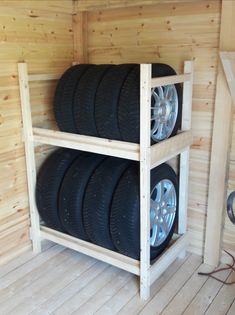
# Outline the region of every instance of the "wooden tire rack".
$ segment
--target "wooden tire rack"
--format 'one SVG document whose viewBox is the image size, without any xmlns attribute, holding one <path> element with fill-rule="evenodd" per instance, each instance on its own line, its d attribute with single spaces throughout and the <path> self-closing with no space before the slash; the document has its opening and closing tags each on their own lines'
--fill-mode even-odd
<svg viewBox="0 0 235 315">
<path fill-rule="evenodd" d="M 140 276 L 140 294 L 142 299 L 148 299 L 150 295 L 150 286 L 169 266 L 176 258 L 184 253 L 188 244 L 187 221 L 188 180 L 189 160 L 189 148 L 192 143 L 191 122 L 193 67 L 192 61 L 184 61 L 184 74 L 158 78 L 151 78 L 152 64 L 141 64 L 140 91 L 140 144 L 136 144 L 62 132 L 39 128 L 33 128 L 32 123 L 30 100 L 30 90 L 29 83 L 33 81 L 42 81 L 57 80 L 60 76 L 52 74 L 28 75 L 27 63 L 19 63 L 18 66 L 23 126 L 26 160 L 29 200 L 31 224 L 31 236 L 34 252 L 41 252 L 41 239 L 46 239 L 90 256 Z M 139 161 L 140 165 L 140 187 L 141 253 L 139 261 L 110 250 L 76 238 L 41 225 L 36 205 L 35 197 L 36 173 L 34 143 L 45 144 L 91 152 Z M 150 266 L 150 218 L 149 214 L 150 204 L 150 175 L 151 169 L 172 158 L 180 154 L 179 179 L 179 198 L 178 239 Z M 177 83 L 183 83 L 183 105 L 181 131 L 178 135 L 151 146 L 150 141 L 151 88 Z"/>
</svg>

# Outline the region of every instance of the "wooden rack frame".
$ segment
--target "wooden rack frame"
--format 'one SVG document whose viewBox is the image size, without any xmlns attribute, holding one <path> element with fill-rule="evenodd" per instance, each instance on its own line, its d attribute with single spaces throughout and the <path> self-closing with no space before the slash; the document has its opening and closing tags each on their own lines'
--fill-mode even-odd
<svg viewBox="0 0 235 315">
<path fill-rule="evenodd" d="M 68 133 L 38 128 L 33 128 L 32 124 L 29 83 L 33 81 L 41 81 L 56 80 L 60 77 L 54 74 L 36 75 L 28 75 L 27 63 L 19 63 L 18 66 L 23 126 L 26 160 L 29 200 L 31 224 L 31 236 L 34 252 L 41 252 L 41 240 L 46 239 L 106 262 L 140 276 L 140 290 L 141 298 L 148 299 L 150 295 L 150 286 L 169 266 L 178 256 L 184 253 L 188 244 L 187 221 L 188 182 L 189 160 L 189 149 L 193 139 L 191 131 L 192 92 L 193 72 L 193 61 L 184 61 L 184 74 L 158 78 L 152 78 L 151 74 L 152 70 L 151 64 L 141 64 L 140 91 L 140 144 L 136 144 Z M 141 229 L 140 234 L 141 252 L 140 261 L 68 235 L 40 225 L 40 220 L 35 201 L 36 171 L 34 143 L 46 144 L 102 154 L 139 161 L 140 165 L 140 207 Z M 150 204 L 150 173 L 151 169 L 180 154 L 179 185 L 179 202 L 178 233 L 180 237 L 156 260 L 154 264 L 150 265 L 150 218 L 149 214 Z M 151 146 L 150 141 L 151 88 L 183 82 L 183 105 L 181 131 L 178 135 Z"/>
</svg>

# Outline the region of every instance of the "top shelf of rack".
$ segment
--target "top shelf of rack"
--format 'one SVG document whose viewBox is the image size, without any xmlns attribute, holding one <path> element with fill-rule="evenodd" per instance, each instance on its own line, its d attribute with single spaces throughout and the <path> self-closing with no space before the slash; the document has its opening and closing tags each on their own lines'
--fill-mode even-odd
<svg viewBox="0 0 235 315">
<path fill-rule="evenodd" d="M 24 116 L 26 120 L 24 124 L 28 126 L 25 136 L 25 141 L 32 141 L 36 143 L 45 144 L 74 149 L 112 156 L 122 158 L 138 161 L 143 161 L 143 152 L 150 151 L 150 169 L 160 164 L 183 152 L 189 148 L 193 140 L 192 134 L 190 130 L 191 124 L 191 110 L 192 88 L 193 66 L 192 61 L 185 61 L 183 74 L 155 78 L 151 78 L 151 64 L 141 64 L 141 110 L 142 114 L 140 124 L 142 136 L 144 135 L 144 142 L 142 138 L 141 144 L 132 143 L 82 135 L 74 134 L 58 131 L 39 128 L 32 128 L 31 112 L 30 107 L 29 82 L 56 80 L 61 76 L 57 74 L 28 74 L 26 63 L 19 63 L 20 84 L 21 84 L 22 111 L 25 111 Z M 151 88 L 178 83 L 183 83 L 183 102 L 182 119 L 181 123 L 182 131 L 175 136 L 155 144 L 150 147 L 150 128 L 149 124 L 150 120 L 146 123 L 148 116 L 150 119 Z"/>
</svg>

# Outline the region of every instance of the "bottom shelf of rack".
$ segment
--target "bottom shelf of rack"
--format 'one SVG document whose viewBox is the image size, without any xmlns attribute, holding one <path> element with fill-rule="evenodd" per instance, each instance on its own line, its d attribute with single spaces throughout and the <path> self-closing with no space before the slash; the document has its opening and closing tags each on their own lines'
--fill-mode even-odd
<svg viewBox="0 0 235 315">
<path fill-rule="evenodd" d="M 49 228 L 41 225 L 40 233 L 40 237 L 53 242 L 74 250 L 95 258 L 137 275 L 140 275 L 140 261 L 131 258 L 113 251 L 79 239 L 74 237 Z M 154 263 L 150 267 L 150 283 L 152 284 L 169 266 L 187 247 L 189 242 L 189 237 L 188 232 L 183 235 L 176 235 L 176 239 L 172 241 L 169 247 L 164 251 L 162 255 L 158 257 Z"/>
<path fill-rule="evenodd" d="M 122 269 L 137 275 L 140 275 L 140 263 L 139 261 L 113 251 L 79 239 L 64 233 L 48 228 L 44 226 L 41 226 L 40 234 L 42 239 L 46 239 L 61 245 L 82 253 L 115 266 Z"/>
</svg>

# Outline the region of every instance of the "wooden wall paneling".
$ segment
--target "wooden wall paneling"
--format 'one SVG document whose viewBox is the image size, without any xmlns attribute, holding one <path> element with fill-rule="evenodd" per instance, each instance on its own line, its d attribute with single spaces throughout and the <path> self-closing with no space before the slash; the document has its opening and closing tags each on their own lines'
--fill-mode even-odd
<svg viewBox="0 0 235 315">
<path fill-rule="evenodd" d="M 72 14 L 73 9 L 73 5 L 72 1 L 68 0 L 50 0 L 46 2 L 45 1 L 29 0 L 1 0 L 1 7 L 8 8 L 12 8 L 16 15 L 17 15 L 18 10 L 24 9 L 23 10 L 27 9 L 29 14 L 32 18 L 36 18 L 39 17 L 35 14 L 34 10 L 41 10 L 49 12 L 58 13 L 63 13 Z"/>
<path fill-rule="evenodd" d="M 84 12 L 79 11 L 78 8 L 78 3 L 80 3 L 76 0 L 74 2 L 73 24 L 73 29 L 74 35 L 73 39 L 74 47 L 74 60 L 79 63 L 88 63 L 88 13 L 84 11 Z"/>
<path fill-rule="evenodd" d="M 227 85 L 225 76 L 221 65 L 220 63 L 218 72 L 215 105 L 213 131 L 213 135 L 211 153 L 210 176 L 208 198 L 208 204 L 207 217 L 204 262 L 213 266 L 217 266 L 220 260 L 222 245 L 222 233 L 224 222 L 224 216 L 223 216 L 227 191 L 227 187 L 229 160 L 229 156 L 232 137 L 232 128 L 233 110 L 231 96 Z M 235 25 L 235 2 L 231 0 L 226 1 L 222 0 L 221 28 L 220 37 L 220 50 L 235 50 L 235 43 L 232 39 Z"/>
<path fill-rule="evenodd" d="M 84 0 L 79 0 L 78 3 L 78 10 L 83 11 L 102 10 L 106 9 L 119 8 L 127 8 L 135 6 L 152 5 L 156 4 L 169 3 L 177 3 L 180 1 L 178 0 L 143 0 L 134 0 L 136 1 L 130 0 L 88 0 L 90 1 Z M 195 2 L 198 0 L 184 0 L 182 2 Z"/>
<path fill-rule="evenodd" d="M 28 231 L 28 202 L 25 161 L 24 148 L 21 131 L 22 123 L 17 66 L 17 62 L 27 61 L 29 68 L 29 72 L 33 74 L 48 73 L 60 74 L 72 64 L 73 56 L 72 5 L 72 1 L 63 0 L 35 1 L 4 1 L 0 2 L 0 66 L 1 70 L 0 77 L 0 171 L 1 175 L 0 184 L 0 264 L 11 258 L 30 246 Z M 47 85 L 40 82 L 30 84 L 31 92 L 31 99 L 34 124 L 38 126 L 42 124 L 55 127 L 52 109 L 52 100 L 55 82 Z M 36 147 L 38 166 L 51 151 L 50 147 Z"/>
</svg>

